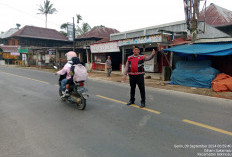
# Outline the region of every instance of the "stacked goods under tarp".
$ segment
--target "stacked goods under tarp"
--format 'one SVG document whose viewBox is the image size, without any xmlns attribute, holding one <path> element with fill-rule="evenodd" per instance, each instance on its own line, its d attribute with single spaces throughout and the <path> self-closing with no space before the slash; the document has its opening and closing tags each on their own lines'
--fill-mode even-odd
<svg viewBox="0 0 232 157">
<path fill-rule="evenodd" d="M 181 85 L 186 86 L 194 87 L 207 88 L 211 88 L 211 83 L 219 73 L 220 72 L 216 69 L 211 67 L 211 61 L 206 60 L 204 61 L 180 61 L 176 63 L 176 67 L 173 71 L 171 77 L 171 84 Z"/>
<path fill-rule="evenodd" d="M 220 74 L 218 74 L 216 78 L 212 81 L 212 89 L 216 92 L 232 92 L 232 77 L 226 74 L 222 73 Z"/>
</svg>

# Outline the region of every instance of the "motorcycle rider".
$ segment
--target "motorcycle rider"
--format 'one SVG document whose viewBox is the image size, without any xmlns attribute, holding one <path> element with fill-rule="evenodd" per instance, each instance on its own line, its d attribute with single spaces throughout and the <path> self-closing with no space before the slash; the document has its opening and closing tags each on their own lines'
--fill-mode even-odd
<svg viewBox="0 0 232 157">
<path fill-rule="evenodd" d="M 61 70 L 56 73 L 59 75 L 66 75 L 66 78 L 61 81 L 61 85 L 62 97 L 64 97 L 67 93 L 68 95 L 68 90 L 66 88 L 67 81 L 71 78 L 70 72 L 72 64 L 72 59 L 73 57 L 77 57 L 76 53 L 73 51 L 68 51 L 70 52 L 66 53 L 67 62 Z"/>
<path fill-rule="evenodd" d="M 70 85 L 71 85 L 75 84 L 73 82 L 74 70 L 75 66 L 73 65 L 81 64 L 81 63 L 78 57 L 72 57 L 71 62 L 72 60 L 72 65 L 70 69 L 70 74 L 71 78 L 67 80 L 66 89 L 65 91 L 67 92 L 65 93 L 67 97 L 69 94 L 69 89 Z"/>
</svg>

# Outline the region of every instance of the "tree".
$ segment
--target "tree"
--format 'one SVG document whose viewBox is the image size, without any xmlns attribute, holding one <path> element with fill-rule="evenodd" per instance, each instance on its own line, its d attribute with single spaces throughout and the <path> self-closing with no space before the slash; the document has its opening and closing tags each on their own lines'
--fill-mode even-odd
<svg viewBox="0 0 232 157">
<path fill-rule="evenodd" d="M 59 32 L 61 33 L 66 36 L 67 36 L 67 28 L 68 24 L 67 23 L 63 23 L 60 27 L 60 29 L 61 29 L 63 30 Z M 64 30 L 66 31 L 63 31 Z"/>
<path fill-rule="evenodd" d="M 59 32 L 65 36 L 67 36 L 67 32 L 61 31 Z"/>
<path fill-rule="evenodd" d="M 91 28 L 89 24 L 87 23 L 83 23 L 82 28 L 83 33 L 85 33 L 91 30 Z"/>
<path fill-rule="evenodd" d="M 77 24 L 79 24 L 79 23 L 82 19 L 81 15 L 80 14 L 76 14 L 77 20 Z"/>
<path fill-rule="evenodd" d="M 78 36 L 83 34 L 91 30 L 91 28 L 89 24 L 87 23 L 83 23 L 81 27 L 77 26 L 76 35 Z"/>
<path fill-rule="evenodd" d="M 60 29 L 66 29 L 67 31 L 67 26 L 68 24 L 67 23 L 63 23 L 60 27 Z"/>
<path fill-rule="evenodd" d="M 49 0 L 45 0 L 43 5 L 40 5 L 39 9 L 37 9 L 41 12 L 37 14 L 44 14 L 45 16 L 45 26 L 47 29 L 47 16 L 48 14 L 52 14 L 58 11 L 54 8 L 53 9 L 53 5 L 52 3 L 51 5 Z"/>
<path fill-rule="evenodd" d="M 87 23 L 82 23 L 82 26 L 79 26 L 80 21 L 82 20 L 82 16 L 80 14 L 76 14 L 77 21 L 77 25 L 76 34 L 78 36 L 83 34 L 89 31 L 90 29 L 91 31 L 91 28 L 89 24 Z"/>
<path fill-rule="evenodd" d="M 18 29 L 21 27 L 21 24 L 16 23 L 17 30 Z"/>
</svg>

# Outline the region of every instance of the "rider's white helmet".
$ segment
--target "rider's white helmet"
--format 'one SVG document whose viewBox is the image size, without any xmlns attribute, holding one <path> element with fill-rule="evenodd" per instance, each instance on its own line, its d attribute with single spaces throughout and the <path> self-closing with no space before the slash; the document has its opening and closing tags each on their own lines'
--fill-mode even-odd
<svg viewBox="0 0 232 157">
<path fill-rule="evenodd" d="M 65 56 L 66 56 L 68 61 L 70 61 L 73 57 L 77 57 L 77 55 L 74 51 L 70 51 L 65 54 Z"/>
</svg>

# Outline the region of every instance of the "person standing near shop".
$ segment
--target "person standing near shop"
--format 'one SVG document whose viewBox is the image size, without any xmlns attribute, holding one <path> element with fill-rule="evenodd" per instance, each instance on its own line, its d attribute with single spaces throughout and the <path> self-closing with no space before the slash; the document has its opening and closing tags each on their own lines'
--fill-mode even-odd
<svg viewBox="0 0 232 157">
<path fill-rule="evenodd" d="M 112 71 L 112 63 L 111 58 L 109 55 L 107 61 L 106 59 L 107 72 L 107 77 L 110 77 L 110 75 Z"/>
<path fill-rule="evenodd" d="M 134 104 L 135 98 L 135 94 L 136 84 L 138 85 L 140 92 L 141 98 L 141 102 L 140 106 L 141 108 L 145 107 L 145 95 L 144 76 L 145 73 L 144 68 L 144 62 L 147 61 L 151 60 L 154 56 L 156 52 L 155 52 L 154 48 L 151 55 L 150 56 L 140 55 L 140 50 L 138 46 L 134 46 L 133 53 L 133 55 L 128 57 L 124 71 L 124 75 L 123 79 L 125 83 L 127 75 L 128 73 L 129 77 L 129 80 L 131 89 L 130 92 L 130 100 L 127 105 L 129 105 Z"/>
</svg>

